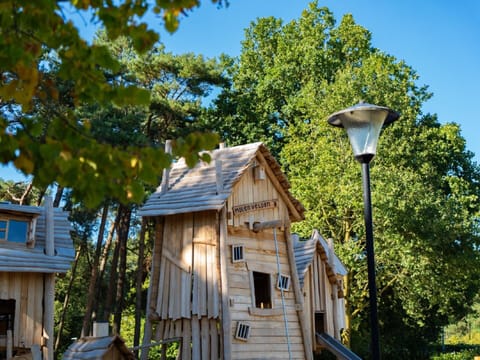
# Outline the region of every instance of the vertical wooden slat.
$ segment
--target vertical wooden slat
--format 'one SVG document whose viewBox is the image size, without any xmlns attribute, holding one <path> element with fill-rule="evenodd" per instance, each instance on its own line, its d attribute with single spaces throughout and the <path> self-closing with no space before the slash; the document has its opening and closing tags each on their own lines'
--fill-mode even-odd
<svg viewBox="0 0 480 360">
<path fill-rule="evenodd" d="M 192 358 L 192 352 L 191 343 L 192 339 L 191 328 L 191 321 L 188 319 L 183 319 L 183 329 L 182 350 L 182 360 L 191 360 Z"/>
<path fill-rule="evenodd" d="M 297 271 L 292 240 L 290 233 L 290 227 L 286 226 L 284 231 L 284 235 L 283 239 L 287 249 L 288 260 L 291 273 L 291 282 L 293 287 L 295 298 L 296 306 L 298 306 L 297 313 L 298 318 L 301 329 L 304 347 L 305 359 L 308 360 L 313 360 L 313 351 L 310 336 L 307 332 L 306 320 L 306 314 L 304 312 L 303 296 L 300 288 L 299 279 Z"/>
<path fill-rule="evenodd" d="M 209 360 L 211 359 L 210 352 L 210 330 L 209 321 L 207 317 L 203 316 L 201 320 L 200 326 L 201 328 L 201 348 L 202 360 Z"/>
<path fill-rule="evenodd" d="M 10 284 L 9 277 L 9 273 L 4 272 L 0 272 L 0 297 L 3 299 L 8 299 L 9 297 L 9 282 Z"/>
<path fill-rule="evenodd" d="M 183 216 L 183 226 L 181 254 L 181 258 L 183 263 L 189 266 L 190 272 L 188 273 L 184 271 L 181 272 L 181 316 L 184 318 L 191 318 L 191 299 L 192 277 L 191 275 L 193 259 L 192 249 L 193 225 L 193 215 L 190 213 Z"/>
<path fill-rule="evenodd" d="M 212 318 L 214 315 L 213 307 L 214 309 L 214 284 L 213 282 L 215 269 L 214 268 L 215 263 L 214 262 L 214 258 L 212 254 L 214 246 L 207 245 L 205 246 L 206 254 L 206 276 L 207 298 L 207 312 L 208 318 Z"/>
<path fill-rule="evenodd" d="M 168 294 L 168 291 L 165 290 L 165 275 L 167 263 L 167 259 L 163 256 L 161 256 L 161 259 L 158 259 L 159 264 L 158 269 L 159 267 L 158 282 L 156 288 L 158 289 L 157 292 L 157 297 L 154 299 L 156 303 L 154 306 L 156 312 L 160 315 L 162 314 L 162 305 L 164 298 L 164 294 Z"/>
<path fill-rule="evenodd" d="M 218 272 L 219 270 L 218 265 L 217 250 L 217 246 L 210 246 L 211 256 L 211 260 L 209 272 L 211 273 L 212 289 L 211 298 L 212 296 L 212 301 L 213 305 L 211 315 L 214 318 L 218 318 L 219 314 L 219 295 Z"/>
<path fill-rule="evenodd" d="M 200 331 L 200 326 L 198 317 L 194 316 L 193 316 L 191 321 L 192 327 L 192 360 L 200 360 L 201 358 Z"/>
<path fill-rule="evenodd" d="M 162 303 L 161 307 L 162 311 L 160 315 L 162 319 L 167 319 L 168 317 L 169 292 L 170 288 L 170 270 L 174 265 L 171 264 L 168 260 L 164 258 L 163 260 L 165 263 L 165 270 L 163 288 L 164 290 L 163 295 L 161 299 Z"/>
<path fill-rule="evenodd" d="M 198 244 L 193 243 L 193 262 L 192 266 L 193 272 L 192 277 L 193 275 L 192 298 L 192 315 L 195 315 L 194 316 L 199 314 L 199 272 L 198 268 L 199 264 L 199 255 Z"/>
<path fill-rule="evenodd" d="M 43 284 L 41 274 L 35 274 L 35 293 L 36 291 L 35 300 L 35 316 L 34 343 L 40 346 L 40 340 L 42 336 L 42 332 L 43 328 L 42 319 L 43 314 L 42 313 L 43 309 L 42 308 L 42 299 L 44 295 L 43 293 L 44 289 L 43 288 Z"/>
<path fill-rule="evenodd" d="M 55 283 L 55 274 L 45 274 L 44 307 L 44 319 L 43 323 L 44 331 L 44 336 L 46 340 L 46 345 L 43 349 L 44 360 L 53 360 L 54 356 L 53 350 L 54 342 L 54 305 Z M 54 217 L 53 200 L 49 195 L 45 197 L 46 226 L 45 237 L 46 237 L 45 244 L 45 252 L 47 256 L 55 256 L 54 222 Z"/>
<path fill-rule="evenodd" d="M 180 269 L 171 262 L 169 261 L 170 274 L 169 285 L 169 306 L 168 317 L 174 321 L 179 318 L 179 308 L 180 291 L 181 287 L 179 283 L 180 275 Z M 178 232 L 182 230 L 179 226 L 179 222 L 176 217 L 170 217 L 172 225 L 171 225 L 168 237 L 168 247 L 175 260 L 177 258 L 178 249 L 178 243 L 179 239 Z"/>
<path fill-rule="evenodd" d="M 27 316 L 25 333 L 26 343 L 30 347 L 34 342 L 35 318 L 35 303 L 37 294 L 36 294 L 35 278 L 33 273 L 29 273 L 28 279 L 27 284 L 28 282 L 28 286 L 27 293 L 28 299 L 26 311 Z M 49 355 L 47 349 L 47 355 L 44 351 L 44 357 Z M 51 334 L 45 333 L 44 336 L 47 336 Z M 44 324 L 44 326 L 46 322 L 46 318 Z M 38 294 L 40 296 L 42 294 Z M 39 320 L 41 321 L 41 317 Z"/>
<path fill-rule="evenodd" d="M 199 315 L 203 316 L 207 316 L 207 278 L 206 251 L 207 245 L 203 244 L 198 244 L 198 248 L 200 252 L 199 276 Z"/>
<path fill-rule="evenodd" d="M 20 282 L 21 290 L 20 302 L 19 306 L 20 312 L 20 316 L 19 327 L 21 330 L 19 338 L 20 345 L 22 342 L 26 344 L 27 339 L 26 338 L 25 333 L 27 326 L 28 312 L 27 314 L 28 308 L 27 310 L 28 302 L 28 280 L 27 275 L 22 276 L 22 281 Z"/>
<path fill-rule="evenodd" d="M 164 331 L 166 320 L 160 320 L 156 325 L 155 340 L 158 341 L 164 339 Z"/>
<path fill-rule="evenodd" d="M 11 274 L 10 277 L 14 287 L 13 292 L 11 289 L 10 293 L 16 301 L 15 308 L 15 312 L 14 333 L 13 335 L 14 339 L 14 346 L 19 346 L 20 344 L 19 340 L 21 332 L 20 326 L 21 322 L 21 296 L 22 283 L 24 275 L 20 273 Z"/>
<path fill-rule="evenodd" d="M 211 360 L 217 360 L 218 358 L 218 337 L 217 320 L 213 319 L 212 318 L 209 322 L 210 326 L 210 356 Z"/>
<path fill-rule="evenodd" d="M 229 304 L 228 275 L 227 264 L 226 262 L 228 257 L 227 254 L 228 249 L 227 244 L 227 210 L 225 205 L 220 212 L 219 227 L 219 250 L 220 272 L 221 305 L 222 307 L 222 336 L 221 340 L 223 349 L 222 359 L 231 359 L 231 347 L 232 335 L 230 313 Z"/>
</svg>

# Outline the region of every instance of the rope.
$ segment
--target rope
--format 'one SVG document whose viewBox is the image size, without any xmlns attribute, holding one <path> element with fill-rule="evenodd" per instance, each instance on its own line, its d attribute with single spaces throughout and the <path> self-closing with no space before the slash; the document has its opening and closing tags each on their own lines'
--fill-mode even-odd
<svg viewBox="0 0 480 360">
<path fill-rule="evenodd" d="M 292 359 L 292 355 L 290 341 L 288 326 L 288 321 L 285 304 L 284 291 L 283 286 L 280 286 L 282 304 L 284 320 L 285 328 L 285 332 L 287 339 L 287 345 L 288 349 L 289 357 L 290 360 Z M 278 276 L 277 277 L 277 285 L 281 275 L 281 273 L 279 255 L 276 228 L 273 228 L 274 239 L 276 255 L 277 267 Z"/>
</svg>

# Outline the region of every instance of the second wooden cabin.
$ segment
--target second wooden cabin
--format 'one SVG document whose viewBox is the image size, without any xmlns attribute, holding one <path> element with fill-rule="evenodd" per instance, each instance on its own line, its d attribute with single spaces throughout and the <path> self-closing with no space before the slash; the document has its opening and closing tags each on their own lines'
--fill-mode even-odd
<svg viewBox="0 0 480 360">
<path fill-rule="evenodd" d="M 156 228 L 144 339 L 144 345 L 167 340 L 181 340 L 181 359 L 271 359 L 276 358 L 313 359 L 313 349 L 310 316 L 304 316 L 304 298 L 299 281 L 289 224 L 303 219 L 304 208 L 289 192 L 289 184 L 278 163 L 262 143 L 244 145 L 211 151 L 212 162 L 199 164 L 189 169 L 183 160 L 176 162 L 170 171 L 164 174 L 162 185 L 148 200 L 139 213 L 155 222 Z M 142 358 L 148 358 L 148 351 L 143 351 Z"/>
<path fill-rule="evenodd" d="M 11 358 L 14 354 L 31 353 L 40 356 L 44 359 L 52 360 L 54 356 L 53 352 L 54 330 L 54 296 L 55 274 L 60 273 L 66 273 L 70 268 L 75 256 L 73 244 L 70 234 L 71 227 L 68 217 L 68 213 L 58 208 L 53 208 L 51 199 L 47 197 L 45 207 L 15 205 L 8 203 L 0 203 L 0 358 Z"/>
</svg>

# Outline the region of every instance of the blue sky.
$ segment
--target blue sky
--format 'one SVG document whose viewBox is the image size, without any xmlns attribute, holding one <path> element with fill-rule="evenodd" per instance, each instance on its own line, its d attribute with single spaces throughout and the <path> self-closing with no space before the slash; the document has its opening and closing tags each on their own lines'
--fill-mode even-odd
<svg viewBox="0 0 480 360">
<path fill-rule="evenodd" d="M 424 105 L 424 112 L 437 113 L 440 123 L 453 122 L 460 124 L 463 136 L 467 142 L 467 149 L 475 153 L 475 161 L 480 164 L 480 111 L 476 108 L 480 103 L 480 1 L 476 0 L 447 1 L 443 0 L 319 0 L 319 6 L 326 6 L 332 11 L 338 23 L 344 14 L 351 13 L 357 23 L 369 30 L 372 34 L 373 46 L 404 61 L 415 70 L 420 77 L 418 85 L 428 85 L 434 97 Z M 310 1 L 298 0 L 230 0 L 229 8 L 219 8 L 206 1 L 181 22 L 179 30 L 172 35 L 164 34 L 162 39 L 168 51 L 176 53 L 189 52 L 201 53 L 209 57 L 217 56 L 222 52 L 231 55 L 239 55 L 245 28 L 258 17 L 274 16 L 287 22 L 300 16 L 303 9 L 307 8 Z"/>
<path fill-rule="evenodd" d="M 368 29 L 372 34 L 373 46 L 402 60 L 415 69 L 420 77 L 418 85 L 428 85 L 430 90 L 435 95 L 424 106 L 424 112 L 436 113 L 441 123 L 454 122 L 460 124 L 463 136 L 467 142 L 467 149 L 475 153 L 475 161 L 480 164 L 480 111 L 476 108 L 480 103 L 480 0 L 461 0 L 456 2 L 444 0 L 319 0 L 319 6 L 326 6 L 332 11 L 339 22 L 344 14 L 351 13 L 357 23 Z M 234 56 L 239 55 L 244 32 L 251 22 L 260 17 L 272 16 L 283 19 L 285 23 L 299 17 L 303 9 L 308 7 L 309 1 L 299 0 L 229 0 L 230 6 L 219 8 L 209 1 L 204 0 L 201 5 L 182 20 L 178 31 L 171 35 L 163 31 L 160 20 L 152 19 L 151 26 L 161 32 L 161 40 L 166 46 L 166 50 L 175 53 L 195 52 L 211 58 L 224 53 Z M 5 179 L 19 178 L 12 170 L 1 168 L 0 177 Z M 80 29 L 85 37 L 90 39 L 95 31 L 92 27 Z M 88 21 L 87 17 L 82 21 L 75 21 L 80 27 Z"/>
</svg>

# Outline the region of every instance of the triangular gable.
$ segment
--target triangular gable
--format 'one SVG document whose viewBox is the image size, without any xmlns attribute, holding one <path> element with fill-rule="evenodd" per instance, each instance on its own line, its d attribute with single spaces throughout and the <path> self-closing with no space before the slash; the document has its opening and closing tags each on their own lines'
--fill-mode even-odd
<svg viewBox="0 0 480 360">
<path fill-rule="evenodd" d="M 323 238 L 317 230 L 314 230 L 310 239 L 306 240 L 302 240 L 297 234 L 292 234 L 292 239 L 294 243 L 294 253 L 298 276 L 301 287 L 304 285 L 304 277 L 309 265 L 312 263 L 314 256 L 317 252 L 320 252 L 326 260 L 327 271 L 343 276 L 347 274 L 347 270 L 335 253 L 330 251 L 327 241 Z"/>
<path fill-rule="evenodd" d="M 270 168 L 272 173 L 285 196 L 290 213 L 295 220 L 302 220 L 304 208 L 289 192 L 290 185 L 281 170 L 279 165 L 264 145 L 259 142 L 250 144 L 214 150 L 210 154 L 212 160 L 208 163 L 200 162 L 192 168 L 188 167 L 183 158 L 173 164 L 169 174 L 168 190 L 163 192 L 160 186 L 150 197 L 139 211 L 140 216 L 159 216 L 210 210 L 221 210 L 236 184 L 258 155 Z M 221 161 L 221 176 L 216 175 Z M 217 182 L 219 177 L 221 181 L 220 192 Z"/>
</svg>

